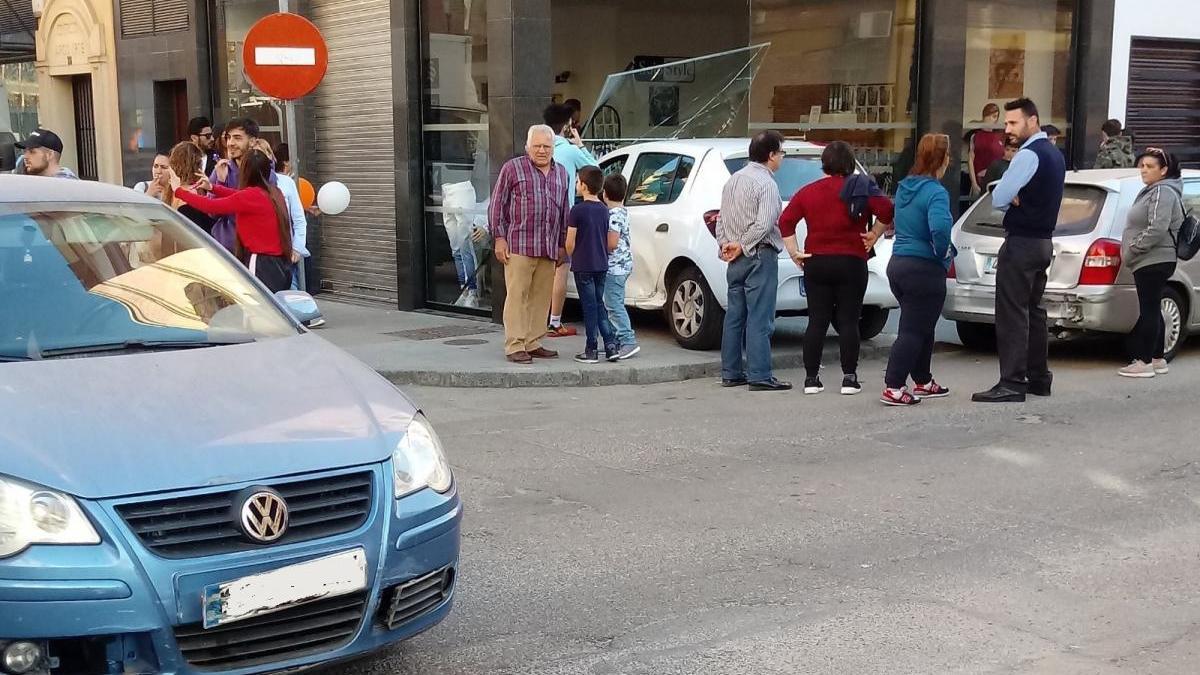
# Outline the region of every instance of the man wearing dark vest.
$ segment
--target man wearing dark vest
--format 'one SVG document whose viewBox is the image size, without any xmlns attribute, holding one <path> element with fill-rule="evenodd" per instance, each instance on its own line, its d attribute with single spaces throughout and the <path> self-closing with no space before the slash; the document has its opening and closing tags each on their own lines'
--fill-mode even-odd
<svg viewBox="0 0 1200 675">
<path fill-rule="evenodd" d="M 1007 137 L 1021 143 L 1021 147 L 991 196 L 996 208 L 1004 212 L 1005 241 L 996 260 L 996 295 L 995 318 L 1000 371 L 1000 382 L 990 389 L 973 395 L 972 400 L 978 402 L 1023 402 L 1028 394 L 1050 396 L 1052 375 L 1048 367 L 1048 337 L 1047 314 L 1042 302 L 1053 252 L 1052 239 L 1062 200 L 1065 176 L 1064 156 L 1041 130 L 1037 107 L 1030 99 L 1023 98 L 1005 104 L 1005 128 Z"/>
</svg>

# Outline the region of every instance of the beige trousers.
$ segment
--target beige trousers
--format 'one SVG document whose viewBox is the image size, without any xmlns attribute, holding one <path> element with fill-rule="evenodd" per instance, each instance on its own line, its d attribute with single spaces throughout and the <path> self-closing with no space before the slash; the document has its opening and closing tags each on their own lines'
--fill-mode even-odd
<svg viewBox="0 0 1200 675">
<path fill-rule="evenodd" d="M 538 349 L 546 332 L 554 280 L 555 263 L 547 258 L 536 258 L 511 254 L 509 262 L 504 268 L 506 288 L 506 296 L 503 314 L 505 337 L 505 354 L 523 351 L 532 351 Z"/>
</svg>

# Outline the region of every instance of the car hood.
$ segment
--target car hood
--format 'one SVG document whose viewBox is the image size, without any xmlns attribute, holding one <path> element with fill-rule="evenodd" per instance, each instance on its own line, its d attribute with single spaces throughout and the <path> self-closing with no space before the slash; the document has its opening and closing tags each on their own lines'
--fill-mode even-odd
<svg viewBox="0 0 1200 675">
<path fill-rule="evenodd" d="M 356 360 L 313 334 L 243 344 L 174 351 L 7 363 L 0 364 L 0 408 L 5 422 L 0 426 L 0 473 L 87 498 L 101 498 L 226 484 L 377 462 L 387 459 L 417 410 L 409 400 L 389 383 Z"/>
</svg>

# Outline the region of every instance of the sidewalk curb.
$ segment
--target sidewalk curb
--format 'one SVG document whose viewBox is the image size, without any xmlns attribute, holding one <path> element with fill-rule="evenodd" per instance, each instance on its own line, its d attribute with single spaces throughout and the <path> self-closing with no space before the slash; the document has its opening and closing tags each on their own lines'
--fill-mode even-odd
<svg viewBox="0 0 1200 675">
<path fill-rule="evenodd" d="M 536 364 L 521 371 L 451 371 L 426 369 L 384 370 L 377 371 L 394 384 L 458 388 L 586 387 L 623 385 L 641 385 L 719 377 L 721 368 L 719 353 L 713 351 L 714 359 L 698 363 L 638 367 L 635 359 L 618 365 L 586 366 L 571 370 L 546 371 L 537 369 Z M 800 368 L 803 364 L 803 353 L 799 350 L 773 354 L 773 368 L 778 370 Z M 878 344 L 868 341 L 862 344 L 860 362 L 887 356 L 891 344 Z M 823 355 L 823 363 L 838 363 L 838 349 L 835 343 L 826 345 Z"/>
</svg>

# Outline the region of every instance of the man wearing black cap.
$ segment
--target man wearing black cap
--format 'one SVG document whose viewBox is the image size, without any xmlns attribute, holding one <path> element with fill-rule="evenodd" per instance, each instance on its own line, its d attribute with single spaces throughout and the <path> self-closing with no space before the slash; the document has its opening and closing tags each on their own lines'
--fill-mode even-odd
<svg viewBox="0 0 1200 675">
<path fill-rule="evenodd" d="M 62 142 L 58 135 L 51 131 L 39 128 L 33 132 L 24 140 L 15 144 L 19 148 L 23 150 L 23 156 L 24 174 L 29 175 L 74 179 L 79 179 L 71 170 L 59 164 L 63 147 Z"/>
</svg>

